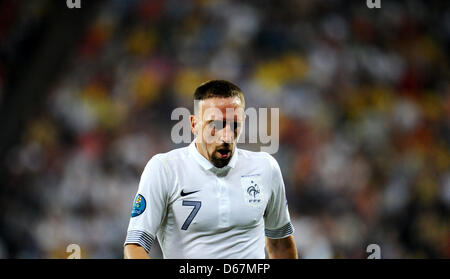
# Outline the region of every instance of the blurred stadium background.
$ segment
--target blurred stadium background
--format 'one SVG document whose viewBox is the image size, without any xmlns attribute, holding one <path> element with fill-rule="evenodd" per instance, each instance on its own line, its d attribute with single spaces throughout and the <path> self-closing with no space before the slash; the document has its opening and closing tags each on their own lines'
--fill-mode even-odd
<svg viewBox="0 0 450 279">
<path fill-rule="evenodd" d="M 449 210 L 450 206 L 450 99 L 449 66 L 450 14 L 448 1 L 381 1 L 381 9 L 368 9 L 365 1 L 287 1 L 141 0 L 81 1 L 82 9 L 67 9 L 64 1 L 0 1 L 0 258 L 65 258 L 67 244 L 79 244 L 83 258 L 122 258 L 123 245 L 134 196 L 143 167 L 152 155 L 182 146 L 170 142 L 170 131 L 176 121 L 169 120 L 172 110 L 178 107 L 192 108 L 192 92 L 204 80 L 219 78 L 232 80 L 245 91 L 248 107 L 280 107 L 280 149 L 275 155 L 283 172 L 299 253 L 302 258 L 365 258 L 367 244 L 379 244 L 383 258 L 450 258 Z M 159 247 L 155 245 L 151 256 L 161 257 Z"/>
</svg>

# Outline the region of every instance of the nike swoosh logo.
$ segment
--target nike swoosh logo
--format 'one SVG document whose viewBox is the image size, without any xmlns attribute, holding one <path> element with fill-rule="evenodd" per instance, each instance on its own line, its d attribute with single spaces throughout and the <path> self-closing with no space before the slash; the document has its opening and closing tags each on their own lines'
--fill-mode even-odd
<svg viewBox="0 0 450 279">
<path fill-rule="evenodd" d="M 180 195 L 182 196 L 186 196 L 200 191 L 200 190 L 189 192 L 184 192 L 184 190 L 182 190 Z"/>
</svg>

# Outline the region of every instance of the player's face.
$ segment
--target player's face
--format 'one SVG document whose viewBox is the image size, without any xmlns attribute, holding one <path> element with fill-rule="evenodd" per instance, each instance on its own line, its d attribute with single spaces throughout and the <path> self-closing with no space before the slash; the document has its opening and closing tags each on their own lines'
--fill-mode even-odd
<svg viewBox="0 0 450 279">
<path fill-rule="evenodd" d="M 193 131 L 197 138 L 197 147 L 200 153 L 215 166 L 220 168 L 226 166 L 231 159 L 234 153 L 236 143 L 241 132 L 245 118 L 244 109 L 244 105 L 239 97 L 231 97 L 229 98 L 211 98 L 203 100 L 198 103 L 198 110 L 195 116 L 191 117 L 191 124 Z"/>
</svg>

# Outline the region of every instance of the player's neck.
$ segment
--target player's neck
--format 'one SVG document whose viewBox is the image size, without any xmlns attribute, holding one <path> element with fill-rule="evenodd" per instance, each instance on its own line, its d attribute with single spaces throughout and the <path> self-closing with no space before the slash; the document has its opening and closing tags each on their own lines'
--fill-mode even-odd
<svg viewBox="0 0 450 279">
<path fill-rule="evenodd" d="M 197 150 L 200 154 L 203 157 L 207 160 L 210 161 L 209 158 L 206 148 L 205 148 L 201 145 L 200 145 L 196 142 L 195 141 L 195 146 Z"/>
</svg>

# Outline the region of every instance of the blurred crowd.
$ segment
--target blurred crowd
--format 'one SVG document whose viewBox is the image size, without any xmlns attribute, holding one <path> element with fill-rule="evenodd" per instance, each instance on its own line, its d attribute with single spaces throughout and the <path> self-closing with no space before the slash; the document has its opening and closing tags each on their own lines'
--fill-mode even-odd
<svg viewBox="0 0 450 279">
<path fill-rule="evenodd" d="M 244 91 L 247 107 L 280 107 L 280 149 L 274 156 L 282 169 L 300 258 L 366 258 L 368 244 L 379 244 L 382 258 L 450 258 L 449 210 L 450 206 L 450 93 L 449 73 L 450 6 L 432 1 L 382 1 L 382 9 L 368 9 L 365 1 L 316 1 L 124 0 L 105 1 L 99 13 L 79 43 L 66 68 L 54 81 L 45 101 L 45 108 L 28 121 L 22 136 L 6 155 L 8 180 L 0 182 L 5 189 L 0 199 L 0 257 L 33 258 L 67 258 L 66 247 L 72 243 L 80 245 L 82 258 L 121 258 L 132 205 L 142 170 L 152 155 L 183 146 L 172 143 L 170 133 L 175 122 L 169 118 L 176 107 L 192 108 L 193 91 L 201 83 L 210 79 L 227 79 L 239 85 Z M 23 29 L 19 28 L 1 40 L 19 36 Z M 162 257 L 156 243 L 151 253 L 154 258 Z M 2 67 L 0 63 L 0 89 L 2 84 Z"/>
</svg>

